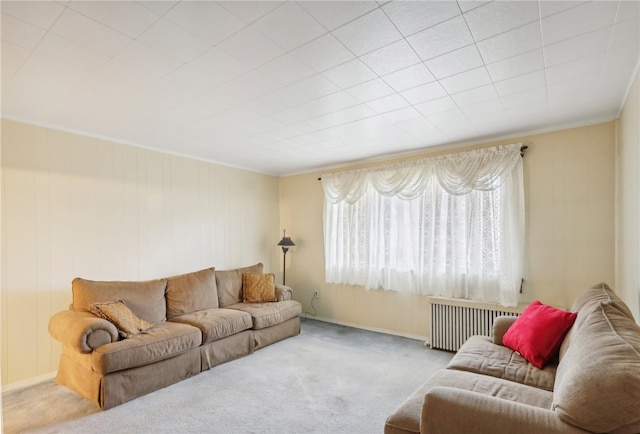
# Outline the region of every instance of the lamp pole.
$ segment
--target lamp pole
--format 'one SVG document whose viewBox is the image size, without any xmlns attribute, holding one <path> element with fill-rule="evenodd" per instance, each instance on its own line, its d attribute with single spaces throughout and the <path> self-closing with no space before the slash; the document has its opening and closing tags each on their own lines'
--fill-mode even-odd
<svg viewBox="0 0 640 434">
<path fill-rule="evenodd" d="M 286 285 L 286 254 L 288 251 L 289 247 L 294 246 L 295 246 L 295 244 L 291 239 L 291 238 L 286 236 L 286 230 L 283 230 L 283 237 L 277 245 L 282 247 L 283 255 L 283 285 Z"/>
</svg>

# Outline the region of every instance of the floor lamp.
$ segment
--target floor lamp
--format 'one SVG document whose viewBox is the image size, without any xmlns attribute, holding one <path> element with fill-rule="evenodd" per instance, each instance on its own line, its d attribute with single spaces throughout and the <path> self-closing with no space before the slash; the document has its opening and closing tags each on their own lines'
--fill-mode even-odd
<svg viewBox="0 0 640 434">
<path fill-rule="evenodd" d="M 286 236 L 286 230 L 283 230 L 283 238 L 279 241 L 277 245 L 282 247 L 283 255 L 283 285 L 286 285 L 286 254 L 289 248 L 290 247 L 295 246 L 295 244 L 291 239 L 291 238 Z"/>
</svg>

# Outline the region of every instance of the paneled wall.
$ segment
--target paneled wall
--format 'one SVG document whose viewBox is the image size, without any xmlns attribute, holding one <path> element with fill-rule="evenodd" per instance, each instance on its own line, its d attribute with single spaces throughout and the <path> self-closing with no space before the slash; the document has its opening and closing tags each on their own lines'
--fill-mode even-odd
<svg viewBox="0 0 640 434">
<path fill-rule="evenodd" d="M 71 301 L 70 282 L 76 275 L 92 279 L 119 280 L 150 279 L 192 271 L 211 266 L 221 269 L 263 262 L 266 270 L 280 272 L 280 256 L 276 244 L 280 238 L 278 178 L 205 162 L 128 146 L 112 142 L 11 121 L 3 120 L 2 125 L 2 297 L 1 301 L 2 383 L 9 384 L 56 370 L 60 350 L 58 343 L 50 339 L 46 324 L 52 314 L 67 307 Z"/>
<path fill-rule="evenodd" d="M 526 208 L 526 240 L 524 290 L 520 301 L 524 304 L 537 299 L 549 304 L 568 308 L 579 293 L 588 286 L 603 281 L 614 284 L 614 254 L 615 246 L 614 185 L 615 123 L 610 122 L 602 124 L 488 143 L 481 143 L 458 150 L 521 142 L 529 146 L 524 161 Z M 294 286 L 305 310 L 326 320 L 414 337 L 429 337 L 429 316 L 426 297 L 391 291 L 367 291 L 358 286 L 328 285 L 324 283 L 324 262 L 322 217 L 324 196 L 318 172 L 280 178 L 281 223 L 298 245 L 287 256 L 292 271 L 287 271 L 287 282 Z M 410 157 L 341 168 L 334 171 L 390 164 L 456 150 L 426 152 Z M 320 297 L 311 307 L 311 297 L 315 290 L 320 290 Z"/>
<path fill-rule="evenodd" d="M 640 73 L 638 73 L 632 87 L 620 117 L 617 123 L 616 182 L 616 233 L 616 278 L 618 290 L 633 312 L 637 322 L 640 322 Z"/>
</svg>

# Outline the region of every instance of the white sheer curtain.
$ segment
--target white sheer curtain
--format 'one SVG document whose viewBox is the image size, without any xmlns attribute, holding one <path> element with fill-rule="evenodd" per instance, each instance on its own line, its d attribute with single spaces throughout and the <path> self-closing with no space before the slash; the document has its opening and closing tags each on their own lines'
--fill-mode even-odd
<svg viewBox="0 0 640 434">
<path fill-rule="evenodd" d="M 430 158 L 393 166 L 322 175 L 322 184 L 325 192 L 324 223 L 326 278 L 328 283 L 363 285 L 367 289 L 387 289 L 474 300 L 516 306 L 522 275 L 524 240 L 524 206 L 523 173 L 520 143 Z"/>
</svg>

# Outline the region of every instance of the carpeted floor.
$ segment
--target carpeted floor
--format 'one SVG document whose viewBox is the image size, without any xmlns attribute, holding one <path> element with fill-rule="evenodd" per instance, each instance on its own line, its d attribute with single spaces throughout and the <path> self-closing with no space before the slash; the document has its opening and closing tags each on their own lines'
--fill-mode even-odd
<svg viewBox="0 0 640 434">
<path fill-rule="evenodd" d="M 428 349 L 419 341 L 306 319 L 302 323 L 301 334 L 259 350 L 251 355 L 216 367 L 194 377 L 103 412 L 92 404 L 65 388 L 54 384 L 52 380 L 2 395 L 4 433 L 248 433 L 332 433 L 381 433 L 387 416 L 396 409 L 409 394 L 436 370 L 445 366 L 452 357 L 452 353 Z"/>
</svg>

